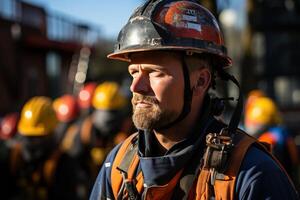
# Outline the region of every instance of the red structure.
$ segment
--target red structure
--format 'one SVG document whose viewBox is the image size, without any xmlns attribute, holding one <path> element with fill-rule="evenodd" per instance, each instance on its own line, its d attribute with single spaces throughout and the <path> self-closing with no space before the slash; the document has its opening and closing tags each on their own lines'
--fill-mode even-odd
<svg viewBox="0 0 300 200">
<path fill-rule="evenodd" d="M 92 49 L 92 44 L 96 41 L 99 36 L 99 29 L 85 24 L 78 23 L 62 15 L 47 13 L 45 9 L 19 0 L 0 0 L 0 89 L 1 93 L 0 98 L 0 117 L 7 112 L 14 110 L 19 110 L 21 105 L 29 98 L 36 95 L 44 95 L 54 97 L 58 96 L 73 89 L 74 85 L 74 79 L 80 60 L 80 53 L 83 47 L 86 47 L 84 52 L 88 52 L 87 57 L 90 53 L 89 50 Z"/>
</svg>

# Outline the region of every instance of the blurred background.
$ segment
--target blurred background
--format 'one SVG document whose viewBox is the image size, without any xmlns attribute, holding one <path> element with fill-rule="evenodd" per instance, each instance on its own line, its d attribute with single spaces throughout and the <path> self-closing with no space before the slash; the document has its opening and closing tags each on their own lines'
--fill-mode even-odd
<svg viewBox="0 0 300 200">
<path fill-rule="evenodd" d="M 119 83 L 125 95 L 130 96 L 128 91 L 130 79 L 127 73 L 126 63 L 107 60 L 106 55 L 113 51 L 113 46 L 119 31 L 135 8 L 143 2 L 143 0 L 112 0 L 108 1 L 94 0 L 0 0 L 0 119 L 9 113 L 15 112 L 19 113 L 27 100 L 35 96 L 46 96 L 54 99 L 65 94 L 71 94 L 76 96 L 85 84 L 91 82 L 99 83 L 109 80 Z M 300 147 L 300 20 L 300 0 L 198 0 L 205 6 L 211 10 L 218 18 L 224 35 L 229 54 L 233 59 L 233 66 L 229 71 L 239 79 L 245 98 L 252 89 L 259 89 L 276 102 L 281 112 L 284 123 L 292 133 L 296 144 Z M 217 84 L 219 96 L 238 96 L 238 91 L 234 85 Z"/>
<path fill-rule="evenodd" d="M 12 110 L 19 110 L 26 100 L 32 96 L 41 95 L 56 97 L 67 92 L 72 92 L 76 93 L 81 84 L 87 81 L 94 80 L 100 81 L 104 78 L 112 78 L 118 80 L 124 75 L 125 68 L 119 67 L 120 63 L 111 62 L 106 59 L 106 53 L 113 51 L 113 42 L 117 36 L 118 31 L 126 21 L 131 11 L 141 2 L 137 1 L 132 1 L 128 3 L 114 2 L 100 2 L 95 0 L 83 1 L 59 1 L 31 0 L 27 1 L 11 0 L 0 0 L 0 7 L 1 31 L 0 64 L 1 67 L 0 90 L 2 94 L 0 98 L 0 116 Z"/>
</svg>

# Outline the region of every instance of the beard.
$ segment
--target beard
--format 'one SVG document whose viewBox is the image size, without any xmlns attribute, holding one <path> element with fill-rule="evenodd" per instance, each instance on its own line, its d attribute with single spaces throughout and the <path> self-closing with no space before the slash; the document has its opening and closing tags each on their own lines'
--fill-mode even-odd
<svg viewBox="0 0 300 200">
<path fill-rule="evenodd" d="M 174 120 L 178 114 L 176 112 L 160 108 L 158 100 L 154 97 L 150 96 L 146 96 L 134 93 L 132 99 L 133 110 L 133 114 L 132 119 L 134 124 L 137 129 L 159 129 L 164 126 L 168 124 Z M 146 103 L 151 105 L 152 106 L 140 108 L 142 107 L 136 107 L 137 103 L 137 102 L 142 101 Z"/>
</svg>

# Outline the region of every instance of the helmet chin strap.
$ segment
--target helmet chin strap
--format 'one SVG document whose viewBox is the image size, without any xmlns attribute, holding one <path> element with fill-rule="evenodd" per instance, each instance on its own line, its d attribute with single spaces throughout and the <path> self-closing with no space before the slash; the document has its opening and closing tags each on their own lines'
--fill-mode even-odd
<svg viewBox="0 0 300 200">
<path fill-rule="evenodd" d="M 190 79 L 188 67 L 186 63 L 186 58 L 184 54 L 182 54 L 182 65 L 184 80 L 184 102 L 182 110 L 179 116 L 173 121 L 156 129 L 157 130 L 164 130 L 169 128 L 181 121 L 188 115 L 191 109 L 191 105 L 192 101 L 193 92 L 190 85 Z"/>
<path fill-rule="evenodd" d="M 225 81 L 231 81 L 238 87 L 239 91 L 239 95 L 237 100 L 237 104 L 235 108 L 232 116 L 229 123 L 228 128 L 228 136 L 229 134 L 232 138 L 233 137 L 239 124 L 243 108 L 243 97 L 241 93 L 240 85 L 239 83 L 233 75 L 231 75 L 223 70 L 223 69 L 217 71 L 220 78 Z"/>
</svg>

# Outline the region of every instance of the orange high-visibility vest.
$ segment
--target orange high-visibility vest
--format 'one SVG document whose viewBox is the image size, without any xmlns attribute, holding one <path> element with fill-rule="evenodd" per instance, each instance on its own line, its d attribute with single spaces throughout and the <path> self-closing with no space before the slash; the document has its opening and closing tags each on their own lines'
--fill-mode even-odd
<svg viewBox="0 0 300 200">
<path fill-rule="evenodd" d="M 248 149 L 249 149 L 251 145 L 255 143 L 264 151 L 270 155 L 279 165 L 284 172 L 285 172 L 278 161 L 269 153 L 267 148 L 262 144 L 261 144 L 254 138 L 240 131 L 238 131 L 240 138 L 238 142 L 234 144 L 234 148 L 230 155 L 228 162 L 229 166 L 226 171 L 222 174 L 217 175 L 213 187 L 210 180 L 212 171 L 208 169 L 201 168 L 198 173 L 198 177 L 194 177 L 193 184 L 187 194 L 187 199 L 200 200 L 209 200 L 213 195 L 216 200 L 227 200 L 234 199 L 235 193 L 235 182 L 242 162 Z M 121 165 L 124 160 L 128 159 L 127 155 L 129 151 L 136 147 L 137 133 L 127 138 L 121 146 L 114 160 L 111 171 L 111 185 L 115 199 L 117 199 L 119 192 L 123 186 L 124 181 L 121 173 L 117 168 Z M 158 186 L 152 186 L 146 189 L 144 196 L 146 200 L 157 200 L 162 199 L 166 200 L 171 199 L 175 188 L 181 178 L 182 170 L 180 170 L 166 185 Z M 144 182 L 142 172 L 140 172 L 135 178 L 135 171 L 139 164 L 139 157 L 136 151 L 129 161 L 126 161 L 128 163 L 127 170 L 127 177 L 125 181 L 133 181 L 139 194 L 144 193 Z"/>
</svg>

